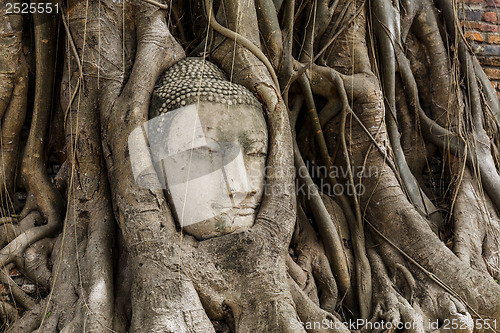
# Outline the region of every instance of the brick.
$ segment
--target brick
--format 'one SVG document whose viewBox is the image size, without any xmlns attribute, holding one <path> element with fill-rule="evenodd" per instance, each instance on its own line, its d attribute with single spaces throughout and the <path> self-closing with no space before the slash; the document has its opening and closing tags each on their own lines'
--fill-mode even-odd
<svg viewBox="0 0 500 333">
<path fill-rule="evenodd" d="M 470 21 L 480 21 L 482 20 L 484 15 L 482 10 L 473 10 L 467 9 L 463 11 L 461 9 L 458 13 L 459 19 L 463 20 L 465 16 L 465 20 Z"/>
<path fill-rule="evenodd" d="M 464 33 L 465 37 L 474 41 L 479 42 L 483 42 L 484 40 L 483 36 L 478 32 L 477 32 L 468 31 Z"/>
<path fill-rule="evenodd" d="M 478 59 L 480 63 L 484 66 L 487 66 L 500 67 L 500 57 L 489 56 L 485 57 L 483 56 L 479 56 Z"/>
<path fill-rule="evenodd" d="M 494 12 L 485 12 L 483 18 L 485 21 L 497 24 L 497 14 Z"/>
<path fill-rule="evenodd" d="M 500 44 L 500 35 L 496 34 L 489 34 L 487 40 L 488 43 L 491 44 Z"/>
<path fill-rule="evenodd" d="M 484 48 L 482 53 L 483 55 L 500 57 L 500 45 L 484 45 Z"/>
<path fill-rule="evenodd" d="M 21 273 L 16 269 L 14 268 L 10 270 L 9 275 L 11 277 L 17 277 L 21 276 Z"/>
<path fill-rule="evenodd" d="M 500 30 L 500 26 L 496 24 L 482 23 L 481 24 L 480 29 L 481 31 L 490 32 L 499 32 Z"/>
<path fill-rule="evenodd" d="M 500 68 L 493 68 L 487 67 L 489 68 L 484 68 L 484 70 L 486 74 L 490 79 L 491 80 L 500 80 Z"/>
<path fill-rule="evenodd" d="M 462 21 L 461 24 L 466 30 L 473 30 L 471 29 L 487 32 L 500 32 L 500 25 L 481 22 Z"/>
<path fill-rule="evenodd" d="M 467 5 L 458 11 L 461 24 L 464 28 L 464 36 L 468 39 L 482 66 L 486 75 L 490 78 L 492 86 L 496 91 L 500 99 L 500 0 L 459 0 Z"/>
<path fill-rule="evenodd" d="M 465 29 L 469 30 L 473 29 L 477 30 L 481 30 L 481 27 L 483 23 L 479 22 L 462 21 L 461 24 Z"/>
</svg>

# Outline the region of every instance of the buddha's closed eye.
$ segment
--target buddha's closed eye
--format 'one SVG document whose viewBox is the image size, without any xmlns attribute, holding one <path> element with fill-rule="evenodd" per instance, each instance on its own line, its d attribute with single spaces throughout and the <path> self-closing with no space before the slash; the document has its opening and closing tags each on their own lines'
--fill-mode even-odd
<svg viewBox="0 0 500 333">
<path fill-rule="evenodd" d="M 203 162 L 211 164 L 213 169 L 221 168 L 235 159 L 238 155 L 242 153 L 240 146 L 234 143 L 226 142 L 209 141 L 206 145 L 201 146 L 186 150 L 184 153 L 188 160 L 203 160 Z M 258 150 L 262 150 L 261 148 L 257 148 Z"/>
</svg>

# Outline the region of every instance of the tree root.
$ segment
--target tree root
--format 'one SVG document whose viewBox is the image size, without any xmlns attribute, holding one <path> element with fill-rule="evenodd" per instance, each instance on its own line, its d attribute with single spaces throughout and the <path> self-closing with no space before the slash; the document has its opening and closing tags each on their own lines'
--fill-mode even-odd
<svg viewBox="0 0 500 333">
<path fill-rule="evenodd" d="M 391 235 L 392 241 L 429 272 L 441 279 L 466 301 L 468 305 L 481 315 L 496 318 L 500 315 L 500 302 L 483 302 L 470 289 L 470 280 L 463 276 L 474 276 L 474 284 L 480 284 L 483 291 L 491 288 L 491 293 L 499 295 L 500 290 L 493 280 L 472 269 L 466 268 L 432 232 L 424 218 L 418 216 L 413 208 L 409 208 L 407 201 L 399 199 L 402 193 L 396 177 L 381 155 L 371 152 L 372 140 L 367 134 L 359 135 L 361 128 L 356 122 L 352 122 L 350 128 L 352 135 L 348 135 L 351 160 L 355 167 L 362 167 L 369 158 L 371 166 L 381 167 L 376 172 L 366 173 L 362 179 L 366 192 L 361 198 L 361 207 L 366 207 L 365 218 L 369 220 L 385 235 Z M 383 99 L 377 88 L 358 96 L 353 110 L 367 129 L 374 132 L 380 127 L 384 116 Z M 327 65 L 337 70 L 361 72 L 360 68 L 369 68 L 368 58 L 368 50 L 362 43 L 358 44 L 353 42 L 357 37 L 349 36 L 348 42 L 345 41 L 346 36 L 339 36 L 338 45 L 347 42 L 352 49 L 349 59 L 354 55 L 358 62 L 345 69 L 343 59 L 332 59 Z M 387 134 L 383 128 L 375 139 L 383 146 L 387 141 Z M 363 72 L 370 73 L 369 69 Z M 416 89 L 406 89 L 412 91 Z"/>
<path fill-rule="evenodd" d="M 14 300 L 14 304 L 19 305 L 23 308 L 27 310 L 32 309 L 35 305 L 34 300 L 23 291 L 12 279 L 9 275 L 9 269 L 5 268 L 0 272 L 0 281 L 5 285 L 9 286 L 10 293 Z"/>
<path fill-rule="evenodd" d="M 419 287 L 414 297 L 405 298 L 398 289 L 391 281 L 384 266 L 391 263 L 391 257 L 380 256 L 375 249 L 370 249 L 368 253 L 374 270 L 377 291 L 374 296 L 376 309 L 373 319 L 364 327 L 365 331 L 379 332 L 385 329 L 389 330 L 397 328 L 410 332 L 466 332 L 471 333 L 474 328 L 474 321 L 463 304 L 434 284 L 422 279 L 420 271 L 415 273 L 419 282 Z M 413 275 L 408 269 L 406 274 Z"/>
<path fill-rule="evenodd" d="M 297 264 L 303 271 L 306 275 L 305 280 L 299 285 L 309 297 L 319 306 L 327 312 L 334 313 L 337 301 L 337 286 L 331 270 L 330 265 L 324 251 L 322 244 L 321 244 L 300 205 L 298 208 L 297 226 L 291 244 L 294 248 L 297 256 Z M 317 294 L 321 295 L 319 300 Z"/>
<path fill-rule="evenodd" d="M 13 306 L 8 303 L 4 302 L 0 302 L 0 322 L 4 325 L 8 325 L 16 320 L 18 316 L 18 312 L 17 311 Z"/>
<path fill-rule="evenodd" d="M 393 151 L 399 174 L 403 187 L 408 194 L 410 200 L 421 214 L 434 220 L 432 224 L 439 225 L 443 224 L 438 214 L 428 214 L 433 213 L 437 210 L 432 203 L 421 190 L 407 163 L 401 144 L 397 121 L 396 96 L 396 81 L 395 77 L 396 73 L 396 58 L 394 48 L 400 46 L 400 32 L 396 23 L 400 21 L 399 9 L 394 7 L 390 1 L 381 0 L 383 1 L 376 1 L 373 6 L 375 30 L 381 48 L 382 60 L 380 67 L 382 74 L 382 80 L 388 108 L 386 115 L 386 126 Z"/>
<path fill-rule="evenodd" d="M 332 332 L 345 333 L 350 332 L 338 318 L 330 313 L 318 307 L 297 285 L 293 280 L 289 279 L 289 285 L 299 318 L 303 324 L 300 324 L 296 319 L 290 323 L 290 326 L 295 326 L 305 328 L 308 333 L 321 333 Z M 326 321 L 327 325 L 324 325 Z"/>
<path fill-rule="evenodd" d="M 53 247 L 54 243 L 53 239 L 46 238 L 35 243 L 27 249 L 24 254 L 24 261 L 18 262 L 16 260 L 16 265 L 24 275 L 34 281 L 40 286 L 48 290 L 50 287 L 50 281 L 52 277 L 49 260 Z"/>
<path fill-rule="evenodd" d="M 385 321 L 392 328 L 409 326 L 405 331 L 409 332 L 420 333 L 424 333 L 424 322 L 422 316 L 416 311 L 415 311 L 410 303 L 411 301 L 404 298 L 396 291 L 395 287 L 389 278 L 383 262 L 374 249 L 368 249 L 368 255 L 373 268 L 375 285 L 376 285 L 374 296 L 374 308 L 375 306 L 374 316 L 371 320 L 372 325 L 367 324 L 367 328 L 374 326 L 373 323 L 380 320 Z M 374 329 L 375 332 L 384 331 L 381 329 Z"/>
<path fill-rule="evenodd" d="M 324 244 L 326 244 L 326 252 L 331 266 L 336 277 L 336 280 L 339 285 L 340 293 L 346 300 L 347 306 L 351 308 L 351 311 L 356 312 L 354 297 L 352 291 L 351 278 L 349 274 L 349 269 L 343 249 L 342 242 L 325 206 L 318 192 L 307 172 L 305 177 L 301 177 L 306 170 L 304 163 L 297 150 L 295 155 L 296 167 L 298 170 L 299 180 L 307 185 L 307 192 L 311 197 L 309 201 L 310 208 L 314 216 Z"/>
<path fill-rule="evenodd" d="M 454 234 L 453 251 L 459 258 L 467 264 L 472 266 L 476 269 L 490 274 L 493 278 L 498 279 L 499 275 L 498 266 L 498 259 L 500 247 L 498 231 L 500 227 L 500 222 L 497 214 L 493 208 L 491 201 L 485 197 L 478 188 L 473 177 L 467 169 L 465 168 L 454 206 Z"/>
<path fill-rule="evenodd" d="M 32 122 L 23 160 L 21 172 L 25 178 L 28 189 L 28 201 L 21 214 L 22 219 L 16 232 L 22 232 L 6 246 L 0 250 L 0 263 L 2 267 L 11 262 L 21 260 L 25 250 L 34 243 L 55 233 L 60 225 L 63 202 L 61 197 L 50 181 L 45 168 L 46 160 L 44 143 L 47 139 L 50 118 L 54 64 L 51 60 L 55 51 L 54 35 L 55 21 L 50 19 L 44 24 L 40 24 L 40 15 L 34 15 L 35 33 L 38 45 L 36 55 L 37 67 L 35 101 Z M 15 284 L 10 283 L 13 288 L 14 296 L 22 304 L 29 309 L 34 307 L 34 302 L 21 290 Z M 41 212 L 48 222 L 40 227 L 35 224 L 38 214 L 31 211 L 36 209 Z M 8 278 L 4 276 L 5 281 L 10 282 Z M 22 101 L 18 103 L 27 103 Z"/>
<path fill-rule="evenodd" d="M 28 70 L 22 48 L 22 32 L 23 20 L 22 15 L 7 15 L 5 10 L 0 13 L 0 19 L 4 22 L 0 28 L 1 39 L 0 44 L 0 130 L 0 200 L 2 208 L 0 216 L 8 216 L 15 214 L 15 210 L 12 206 L 12 199 L 11 195 L 14 193 L 15 179 L 15 171 L 17 166 L 19 150 L 20 132 L 25 119 L 27 108 L 28 74 Z M 3 1 L 2 6 L 7 5 Z"/>
</svg>

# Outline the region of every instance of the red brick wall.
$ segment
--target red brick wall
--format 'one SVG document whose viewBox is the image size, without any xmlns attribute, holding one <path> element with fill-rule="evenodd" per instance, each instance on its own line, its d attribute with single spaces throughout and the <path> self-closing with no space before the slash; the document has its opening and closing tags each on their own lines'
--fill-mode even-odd
<svg viewBox="0 0 500 333">
<path fill-rule="evenodd" d="M 486 73 L 492 82 L 492 86 L 496 87 L 500 99 L 500 0 L 458 0 L 457 2 L 463 4 L 463 8 L 459 9 L 459 15 L 462 20 L 462 24 L 465 28 L 465 34 L 473 47 L 479 60 L 483 66 Z"/>
</svg>

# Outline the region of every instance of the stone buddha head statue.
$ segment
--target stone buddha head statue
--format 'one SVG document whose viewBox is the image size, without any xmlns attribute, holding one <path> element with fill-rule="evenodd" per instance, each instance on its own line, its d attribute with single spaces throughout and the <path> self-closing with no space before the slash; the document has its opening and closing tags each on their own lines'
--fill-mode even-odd
<svg viewBox="0 0 500 333">
<path fill-rule="evenodd" d="M 228 81 L 223 71 L 213 64 L 201 58 L 185 58 L 170 68 L 161 76 L 152 97 L 148 124 L 135 130 L 144 135 L 157 176 L 178 224 L 187 232 L 199 239 L 205 239 L 230 233 L 243 231 L 253 225 L 264 190 L 265 180 L 265 170 L 268 140 L 267 127 L 259 101 L 245 87 Z M 133 165 L 134 175 L 138 175 Z"/>
</svg>

